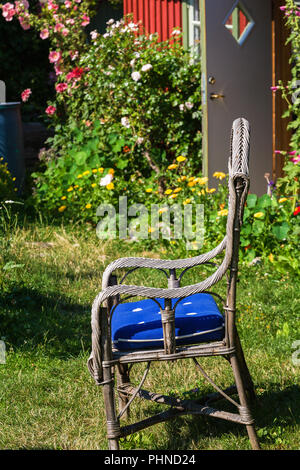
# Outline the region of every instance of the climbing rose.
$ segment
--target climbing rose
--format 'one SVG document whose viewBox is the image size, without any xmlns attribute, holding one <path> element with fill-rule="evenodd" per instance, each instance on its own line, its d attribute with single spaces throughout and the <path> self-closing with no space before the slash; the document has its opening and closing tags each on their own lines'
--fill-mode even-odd
<svg viewBox="0 0 300 470">
<path fill-rule="evenodd" d="M 14 5 L 8 2 L 2 6 L 2 14 L 6 21 L 12 21 L 13 18 L 16 12 Z"/>
<path fill-rule="evenodd" d="M 152 65 L 150 64 L 146 64 L 144 65 L 143 65 L 141 70 L 144 72 L 148 71 L 148 70 L 152 69 Z"/>
<path fill-rule="evenodd" d="M 64 91 L 68 88 L 68 85 L 65 83 L 60 83 L 55 86 L 57 87 L 55 87 L 57 92 L 60 93 Z"/>
<path fill-rule="evenodd" d="M 40 35 L 41 39 L 44 40 L 48 38 L 49 36 L 49 30 L 47 28 L 43 28 L 45 29 L 41 30 Z"/>
<path fill-rule="evenodd" d="M 87 26 L 90 22 L 90 20 L 89 15 L 88 17 L 85 13 L 82 18 L 83 18 L 83 20 L 81 24 L 83 26 Z"/>
<path fill-rule="evenodd" d="M 59 61 L 61 58 L 61 53 L 58 51 L 51 51 L 49 54 L 49 60 L 51 63 L 55 63 Z"/>
<path fill-rule="evenodd" d="M 134 81 L 138 81 L 141 77 L 140 73 L 136 71 L 137 72 L 133 72 L 131 75 L 131 76 Z"/>
<path fill-rule="evenodd" d="M 26 102 L 29 98 L 32 92 L 30 88 L 28 88 L 24 90 L 21 94 L 21 98 L 23 102 Z"/>
<path fill-rule="evenodd" d="M 56 107 L 55 107 L 51 105 L 47 107 L 45 111 L 48 115 L 53 115 L 56 111 Z"/>
</svg>

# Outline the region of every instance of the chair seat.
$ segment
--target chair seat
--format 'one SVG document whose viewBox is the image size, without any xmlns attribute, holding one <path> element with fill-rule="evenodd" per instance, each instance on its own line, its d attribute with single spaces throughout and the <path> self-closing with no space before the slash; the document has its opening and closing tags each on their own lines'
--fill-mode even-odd
<svg viewBox="0 0 300 470">
<path fill-rule="evenodd" d="M 113 347 L 118 350 L 125 350 L 156 349 L 163 348 L 163 334 L 160 311 L 157 304 L 152 299 L 146 299 L 140 301 L 120 304 L 116 307 L 112 317 L 111 327 Z M 212 295 L 200 293 L 185 298 L 178 304 L 175 310 L 175 332 L 177 345 L 186 345 L 195 344 L 212 341 L 221 341 L 224 337 L 224 319 Z M 156 299 L 159 304 L 163 306 L 163 299 Z M 172 299 L 173 306 L 178 299 Z"/>
</svg>

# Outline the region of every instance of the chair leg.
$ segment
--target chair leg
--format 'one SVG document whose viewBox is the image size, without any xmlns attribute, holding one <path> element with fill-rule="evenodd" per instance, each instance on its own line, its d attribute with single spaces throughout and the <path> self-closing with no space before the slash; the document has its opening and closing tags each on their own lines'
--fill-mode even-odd
<svg viewBox="0 0 300 470">
<path fill-rule="evenodd" d="M 238 360 L 240 365 L 241 373 L 241 377 L 244 383 L 244 385 L 247 396 L 248 399 L 251 404 L 255 402 L 257 398 L 256 396 L 255 389 L 250 372 L 249 371 L 244 355 L 243 351 L 237 331 L 236 332 L 236 349 Z"/>
<path fill-rule="evenodd" d="M 126 384 L 130 383 L 129 370 L 129 369 L 127 364 L 118 364 L 117 369 L 117 384 L 119 387 L 125 384 Z M 119 397 L 119 410 L 121 411 L 126 405 L 128 401 L 128 397 L 126 397 L 120 392 L 118 393 Z M 128 407 L 124 413 L 123 416 L 125 418 L 129 418 L 130 414 L 130 407 Z"/>
<path fill-rule="evenodd" d="M 115 409 L 114 390 L 114 380 L 111 368 L 109 367 L 103 370 L 103 376 L 104 380 L 103 391 L 104 403 L 106 415 L 107 427 L 107 435 L 109 446 L 109 450 L 119 450 L 119 445 L 120 427 L 119 422 L 117 418 Z"/>
<path fill-rule="evenodd" d="M 243 368 L 241 371 L 240 362 L 238 356 L 234 354 L 230 358 L 230 362 L 233 372 L 235 379 L 237 389 L 241 407 L 243 409 L 248 421 L 252 421 L 252 417 L 245 388 L 245 378 L 243 381 Z M 254 422 L 246 425 L 246 427 L 251 445 L 253 450 L 259 450 L 260 448 L 259 443 L 254 424 Z"/>
</svg>

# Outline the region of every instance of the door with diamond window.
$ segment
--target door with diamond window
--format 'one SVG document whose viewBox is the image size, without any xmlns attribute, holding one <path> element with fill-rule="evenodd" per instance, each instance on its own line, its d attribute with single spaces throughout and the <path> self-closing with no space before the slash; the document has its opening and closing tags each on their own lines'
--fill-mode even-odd
<svg viewBox="0 0 300 470">
<path fill-rule="evenodd" d="M 204 172 L 211 178 L 215 171 L 221 171 L 228 172 L 226 166 L 230 143 L 228 138 L 233 120 L 239 117 L 245 117 L 250 122 L 251 130 L 251 162 L 250 167 L 251 191 L 260 194 L 266 192 L 266 184 L 265 173 L 272 173 L 272 94 L 270 90 L 272 82 L 272 39 L 271 22 L 272 10 L 271 0 L 200 0 L 201 12 L 201 45 L 202 79 L 203 133 L 203 152 Z"/>
</svg>

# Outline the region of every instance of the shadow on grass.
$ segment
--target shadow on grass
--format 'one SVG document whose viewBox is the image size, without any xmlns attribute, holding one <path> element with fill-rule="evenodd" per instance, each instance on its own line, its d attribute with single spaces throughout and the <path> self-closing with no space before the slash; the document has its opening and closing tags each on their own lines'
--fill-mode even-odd
<svg viewBox="0 0 300 470">
<path fill-rule="evenodd" d="M 291 385 L 282 390 L 278 389 L 278 384 L 274 383 L 268 384 L 269 390 L 258 396 L 257 402 L 252 406 L 252 410 L 260 443 L 263 449 L 272 449 L 293 450 L 290 443 L 291 429 L 286 433 L 286 428 L 299 426 L 300 422 L 300 387 L 296 385 Z M 174 419 L 165 423 L 166 429 L 169 437 L 168 441 L 161 446 L 158 444 L 156 450 L 168 449 L 172 450 L 181 449 L 191 449 L 195 442 L 203 440 L 219 438 L 223 440 L 226 446 L 226 434 L 230 434 L 234 436 L 238 439 L 248 439 L 246 427 L 235 423 L 205 416 L 200 415 Z M 230 410 L 225 401 L 221 400 L 213 406 L 219 409 Z M 251 448 L 249 440 L 248 448 Z"/>
<path fill-rule="evenodd" d="M 6 343 L 7 347 L 20 348 L 29 350 L 42 345 L 46 346 L 46 354 L 62 358 L 76 356 L 84 350 L 89 350 L 91 333 L 90 320 L 91 305 L 82 305 L 71 301 L 70 299 L 49 291 L 44 295 L 37 289 L 19 286 L 3 294 L 0 299 L 0 311 L 1 335 Z"/>
</svg>

